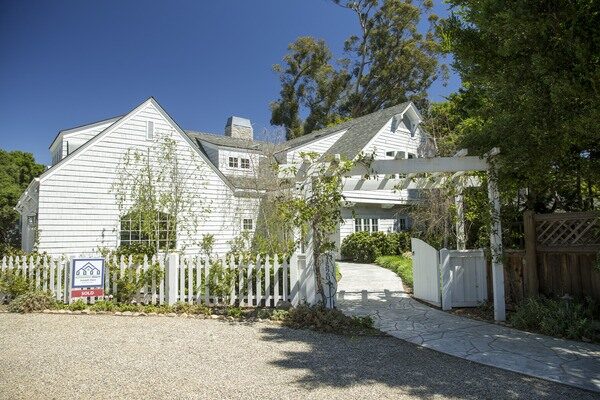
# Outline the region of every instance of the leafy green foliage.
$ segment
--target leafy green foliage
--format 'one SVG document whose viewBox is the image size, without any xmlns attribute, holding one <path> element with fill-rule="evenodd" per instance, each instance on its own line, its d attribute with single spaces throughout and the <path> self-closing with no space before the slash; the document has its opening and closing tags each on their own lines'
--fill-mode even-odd
<svg viewBox="0 0 600 400">
<path fill-rule="evenodd" d="M 92 311 L 99 312 L 112 312 L 116 310 L 116 305 L 114 302 L 110 301 L 102 300 L 98 300 L 100 301 L 97 301 L 88 308 Z"/>
<path fill-rule="evenodd" d="M 402 283 L 406 286 L 412 288 L 414 283 L 413 284 L 413 279 L 412 258 L 407 257 L 400 255 L 394 255 L 390 256 L 380 256 L 375 260 L 375 264 L 391 270 L 395 272 L 402 280 Z"/>
<path fill-rule="evenodd" d="M 306 179 L 298 184 L 301 196 L 293 197 L 281 201 L 278 206 L 284 221 L 288 224 L 300 228 L 303 237 L 310 233 L 312 240 L 312 248 L 317 284 L 317 292 L 321 294 L 322 301 L 325 305 L 326 299 L 322 284 L 320 263 L 320 256 L 335 249 L 335 243 L 331 239 L 332 234 L 337 230 L 339 223 L 343 222 L 341 214 L 341 206 L 344 198 L 341 189 L 343 176 L 354 166 L 351 161 L 334 159 L 333 157 L 322 159 L 319 153 L 300 153 L 305 163 L 310 165 L 309 169 L 313 171 Z M 293 166 L 291 171 L 285 171 L 295 173 Z"/>
<path fill-rule="evenodd" d="M 321 332 L 332 333 L 347 335 L 372 334 L 376 332 L 373 328 L 373 322 L 371 317 L 353 317 L 347 316 L 337 309 L 329 309 L 319 306 L 313 306 L 302 305 L 291 309 L 287 313 L 287 315 L 283 315 L 283 325 L 295 329 L 309 329 Z"/>
<path fill-rule="evenodd" d="M 8 309 L 10 312 L 21 313 L 27 313 L 46 310 L 47 309 L 52 309 L 56 308 L 56 301 L 50 292 L 42 291 L 29 291 L 18 296 L 9 304 Z"/>
<path fill-rule="evenodd" d="M 123 224 L 130 220 L 140 232 L 144 240 L 155 246 L 156 251 L 177 248 L 182 251 L 189 243 L 176 243 L 178 235 L 183 233 L 187 237 L 199 237 L 197 232 L 201 219 L 211 210 L 203 206 L 204 200 L 202 193 L 204 187 L 203 178 L 205 165 L 200 161 L 193 150 L 189 148 L 189 158 L 181 152 L 175 140 L 170 137 L 170 132 L 156 132 L 157 140 L 145 151 L 132 148 L 127 150 L 117 169 L 117 177 L 111 188 L 121 215 Z"/>
<path fill-rule="evenodd" d="M 385 255 L 398 255 L 410 249 L 410 235 L 406 232 L 387 233 L 381 232 L 356 232 L 343 239 L 341 247 L 341 253 L 343 258 L 357 262 L 362 262 L 366 263 L 373 262 L 380 256 Z"/>
<path fill-rule="evenodd" d="M 522 208 L 545 212 L 561 209 L 571 211 L 592 209 L 600 194 L 600 143 L 597 122 L 600 118 L 600 98 L 598 87 L 600 72 L 600 17 L 596 1 L 543 2 L 524 0 L 502 3 L 492 0 L 449 0 L 454 12 L 441 26 L 440 33 L 444 37 L 445 49 L 453 54 L 455 68 L 460 74 L 464 87 L 458 95 L 452 97 L 446 111 L 454 131 L 458 145 L 481 155 L 495 146 L 502 147 L 498 159 L 500 188 L 506 201 L 517 201 Z"/>
<path fill-rule="evenodd" d="M 68 305 L 68 309 L 71 311 L 81 311 L 87 309 L 88 307 L 87 303 L 81 299 L 78 299 Z"/>
<path fill-rule="evenodd" d="M 25 293 L 29 290 L 29 284 L 27 278 L 23 274 L 16 271 L 12 269 L 5 270 L 7 271 L 0 272 L 0 292 L 8 293 L 12 299 L 14 299 L 19 296 Z"/>
<path fill-rule="evenodd" d="M 0 149 L 0 258 L 5 253 L 9 247 L 13 247 L 20 248 L 21 241 L 20 232 L 18 224 L 19 220 L 19 216 L 15 208 L 20 197 L 32 180 L 44 171 L 44 166 L 36 163 L 32 154 L 19 151 L 14 151 L 10 152 Z"/>
<path fill-rule="evenodd" d="M 288 47 L 289 52 L 283 57 L 284 65 L 275 65 L 274 70 L 279 73 L 281 85 L 280 98 L 271 104 L 272 114 L 271 123 L 285 127 L 288 140 L 315 130 L 410 100 L 425 109 L 427 89 L 440 73 L 446 70 L 438 66 L 437 55 L 440 48 L 432 30 L 438 17 L 431 13 L 432 2 L 427 0 L 418 3 L 408 0 L 368 0 L 350 1 L 334 0 L 334 3 L 356 15 L 360 34 L 350 36 L 344 43 L 344 58 L 332 63 L 332 54 L 324 41 L 308 37 L 300 37 Z M 418 25 L 424 15 L 430 23 L 424 34 L 419 31 Z M 307 115 L 304 121 L 299 117 L 305 110 Z"/>
<path fill-rule="evenodd" d="M 514 313 L 509 315 L 509 321 L 515 328 L 543 333 L 547 335 L 575 339 L 600 340 L 600 334 L 598 327 L 600 312 L 599 305 L 589 298 L 583 302 L 571 300 L 543 298 L 526 298 L 517 308 Z"/>
<path fill-rule="evenodd" d="M 158 283 L 165 274 L 158 263 L 152 263 L 151 258 L 155 253 L 156 247 L 148 243 L 138 243 L 129 245 L 123 245 L 114 250 L 103 248 L 98 250 L 106 260 L 107 273 L 113 277 L 117 274 L 116 285 L 117 287 L 116 300 L 123 303 L 130 303 L 143 287 L 151 285 L 153 281 Z M 127 264 L 131 258 L 131 266 L 124 269 L 123 276 L 120 272 L 120 261 L 122 257 Z M 145 258 L 148 263 L 148 270 L 141 269 L 138 274 L 137 268 L 144 263 Z M 111 293 L 112 287 L 107 288 L 107 293 Z"/>
</svg>

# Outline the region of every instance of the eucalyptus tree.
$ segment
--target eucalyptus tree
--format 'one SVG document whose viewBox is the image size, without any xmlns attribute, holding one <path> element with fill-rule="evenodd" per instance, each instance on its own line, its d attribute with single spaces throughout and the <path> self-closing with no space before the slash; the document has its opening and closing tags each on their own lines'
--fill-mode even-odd
<svg viewBox="0 0 600 400">
<path fill-rule="evenodd" d="M 274 67 L 281 81 L 280 98 L 272 103 L 272 124 L 286 127 L 288 139 L 309 133 L 314 130 L 357 117 L 409 100 L 413 101 L 423 109 L 427 104 L 427 90 L 440 73 L 445 73 L 445 68 L 438 63 L 439 44 L 434 33 L 437 17 L 431 12 L 432 2 L 428 0 L 416 3 L 410 0 L 367 0 L 351 1 L 333 0 L 333 3 L 356 14 L 359 35 L 351 34 L 344 42 L 344 53 L 335 59 L 324 41 L 308 37 L 301 37 L 291 44 L 281 63 Z M 425 32 L 421 32 L 419 25 L 424 15 L 428 21 Z M 307 117 L 303 120 L 301 116 L 305 110 Z"/>
</svg>

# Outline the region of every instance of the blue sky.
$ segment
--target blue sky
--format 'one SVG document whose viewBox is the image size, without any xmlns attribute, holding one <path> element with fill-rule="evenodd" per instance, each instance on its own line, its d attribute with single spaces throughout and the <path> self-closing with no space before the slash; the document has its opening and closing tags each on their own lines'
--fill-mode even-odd
<svg viewBox="0 0 600 400">
<path fill-rule="evenodd" d="M 301 35 L 324 38 L 334 53 L 340 55 L 344 39 L 358 30 L 353 14 L 334 5 L 329 0 L 191 1 L 68 1 L 64 0 L 48 1 L 2 0 L 0 4 L 0 149 L 31 151 L 38 161 L 47 165 L 50 161 L 48 146 L 59 130 L 125 113 L 150 96 L 154 96 L 183 128 L 220 133 L 229 115 L 251 118 L 256 133 L 270 128 L 269 103 L 278 97 L 279 85 L 277 76 L 271 66 L 280 61 L 288 44 Z M 438 101 L 459 87 L 459 79 L 453 75 L 447 86 L 437 81 L 430 90 L 430 99 Z M 446 6 L 436 1 L 436 12 L 444 16 Z"/>
</svg>

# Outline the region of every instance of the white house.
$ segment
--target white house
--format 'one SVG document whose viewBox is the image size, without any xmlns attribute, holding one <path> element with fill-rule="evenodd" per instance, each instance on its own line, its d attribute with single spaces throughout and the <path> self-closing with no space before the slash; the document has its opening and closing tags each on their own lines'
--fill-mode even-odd
<svg viewBox="0 0 600 400">
<path fill-rule="evenodd" d="M 123 219 L 124 210 L 120 208 L 112 190 L 125 156 L 131 149 L 147 155 L 153 164 L 159 161 L 151 157 L 159 139 L 167 137 L 174 141 L 181 164 L 196 166 L 184 183 L 185 189 L 198 194 L 198 203 L 187 212 L 201 218 L 194 232 L 177 232 L 176 247 L 187 252 L 198 252 L 201 235 L 212 234 L 215 239 L 214 252 L 222 254 L 229 250 L 229 242 L 245 230 L 254 231 L 264 190 L 257 183 L 257 167 L 270 156 L 283 166 L 300 162 L 300 153 L 309 151 L 324 154 L 339 154 L 352 160 L 361 154 L 372 154 L 378 159 L 422 157 L 428 136 L 420 129 L 421 115 L 412 103 L 404 103 L 275 145 L 253 139 L 253 129 L 249 120 L 237 117 L 228 118 L 224 134 L 211 134 L 181 129 L 154 98 L 150 98 L 125 115 L 61 131 L 50 145 L 53 165 L 31 183 L 20 199 L 16 209 L 21 213 L 22 247 L 25 251 L 37 250 L 54 255 L 74 255 L 94 253 L 101 247 L 115 248 L 121 244 L 146 240 Z M 354 231 L 395 231 L 408 228 L 410 222 L 398 207 L 415 200 L 414 193 L 406 191 L 366 192 L 356 191 L 345 193 L 347 203 L 343 211 L 344 221 L 336 235 L 337 243 Z"/>
</svg>

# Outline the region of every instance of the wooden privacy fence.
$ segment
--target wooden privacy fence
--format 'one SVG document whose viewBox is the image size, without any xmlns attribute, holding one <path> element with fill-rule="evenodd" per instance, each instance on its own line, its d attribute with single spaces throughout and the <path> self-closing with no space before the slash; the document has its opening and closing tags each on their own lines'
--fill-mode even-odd
<svg viewBox="0 0 600 400">
<path fill-rule="evenodd" d="M 180 256 L 176 254 L 169 254 L 165 256 L 146 258 L 136 263 L 132 257 L 113 258 L 106 260 L 106 266 L 104 287 L 106 296 L 118 297 L 129 291 L 129 300 L 147 304 L 172 304 L 180 302 L 214 305 L 234 304 L 242 306 L 276 306 L 279 301 L 289 301 L 295 304 L 308 298 L 307 285 L 299 283 L 299 276 L 306 276 L 304 257 L 296 254 L 281 258 L 274 256 L 258 257 L 251 261 L 242 261 L 233 257 L 210 260 L 206 257 L 192 256 Z M 3 257 L 0 264 L 0 277 L 5 282 L 20 282 L 28 289 L 49 290 L 58 301 L 70 302 L 71 261 L 65 257 L 23 257 Z M 5 301 L 10 297 L 8 292 L 0 292 L 0 300 Z M 101 299 L 96 297 L 83 299 L 91 303 Z"/>
<path fill-rule="evenodd" d="M 561 213 L 551 214 L 536 214 L 529 211 L 524 213 L 524 250 L 507 251 L 504 256 L 505 264 L 505 291 L 509 302 L 520 302 L 524 297 L 542 294 L 552 296 L 560 296 L 567 295 L 579 297 L 591 297 L 600 301 L 600 213 L 594 212 Z"/>
</svg>

